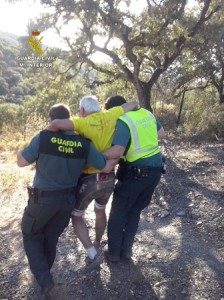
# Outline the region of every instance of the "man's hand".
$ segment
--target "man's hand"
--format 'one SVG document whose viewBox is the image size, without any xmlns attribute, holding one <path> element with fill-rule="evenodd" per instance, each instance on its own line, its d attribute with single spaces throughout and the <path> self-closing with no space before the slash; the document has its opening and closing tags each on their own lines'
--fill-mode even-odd
<svg viewBox="0 0 224 300">
<path fill-rule="evenodd" d="M 101 170 L 101 172 L 106 173 L 108 173 L 112 171 L 116 165 L 118 161 L 118 159 L 111 159 L 106 161 L 106 167 L 105 165 L 104 169 Z"/>
<path fill-rule="evenodd" d="M 47 130 L 56 132 L 57 131 L 62 130 L 66 131 L 64 130 L 74 131 L 74 127 L 73 122 L 69 119 L 56 119 L 52 121 L 47 128 Z"/>
</svg>

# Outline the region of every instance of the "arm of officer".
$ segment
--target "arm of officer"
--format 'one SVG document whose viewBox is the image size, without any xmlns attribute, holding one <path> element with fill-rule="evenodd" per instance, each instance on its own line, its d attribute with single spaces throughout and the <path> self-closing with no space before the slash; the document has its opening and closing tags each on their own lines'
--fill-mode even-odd
<svg viewBox="0 0 224 300">
<path fill-rule="evenodd" d="M 130 132 L 128 127 L 123 121 L 119 120 L 118 119 L 115 132 L 112 143 L 113 146 L 109 149 L 103 153 L 107 159 L 119 159 L 124 153 L 126 149 L 130 139 Z"/>
<path fill-rule="evenodd" d="M 20 167 L 24 167 L 30 165 L 30 163 L 22 156 L 21 151 L 17 153 L 17 165 Z"/>
<path fill-rule="evenodd" d="M 39 134 L 32 138 L 32 139 L 29 145 L 22 150 L 17 153 L 17 165 L 20 167 L 24 167 L 30 165 L 35 162 L 38 158 L 39 152 L 38 154 L 39 144 Z"/>
<path fill-rule="evenodd" d="M 117 159 L 118 162 L 119 159 L 123 154 L 125 150 L 125 147 L 119 145 L 115 145 L 113 146 L 109 149 L 103 153 L 106 158 L 109 159 Z"/>
<path fill-rule="evenodd" d="M 87 160 L 87 164 L 103 172 L 108 173 L 113 169 L 116 164 L 118 160 L 116 159 L 117 160 L 110 159 L 112 160 L 106 160 L 105 156 L 100 153 L 100 152 L 96 150 L 95 146 L 91 143 Z"/>
<path fill-rule="evenodd" d="M 73 118 L 72 117 L 73 121 L 70 119 L 56 119 L 51 122 L 47 128 L 48 130 L 53 131 L 65 130 L 69 130 L 73 131 L 77 129 L 79 132 L 79 128 L 80 130 L 82 126 L 81 127 L 82 122 L 86 122 L 86 119 L 78 118 Z M 123 110 L 123 114 L 124 113 L 138 107 L 138 103 L 136 102 L 129 102 L 127 103 L 126 103 L 121 106 Z M 74 128 L 77 126 L 76 125 L 74 125 L 75 120 L 78 128 Z M 119 116 L 118 114 L 117 119 Z M 121 112 L 120 115 L 122 114 Z M 80 123 L 77 123 L 78 122 Z"/>
<path fill-rule="evenodd" d="M 69 119 L 54 119 L 49 125 L 47 128 L 48 130 L 52 131 L 56 132 L 54 131 L 65 130 L 69 130 L 74 131 L 74 126 L 73 122 Z"/>
<path fill-rule="evenodd" d="M 126 102 L 128 103 L 124 103 L 124 104 L 120 106 L 123 108 L 124 112 L 125 113 L 134 109 L 138 107 L 138 103 L 136 102 Z"/>
</svg>

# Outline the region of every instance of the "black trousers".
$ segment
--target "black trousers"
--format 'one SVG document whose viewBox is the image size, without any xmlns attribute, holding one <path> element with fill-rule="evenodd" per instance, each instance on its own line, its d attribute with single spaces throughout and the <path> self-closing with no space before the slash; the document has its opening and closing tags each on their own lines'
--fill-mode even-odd
<svg viewBox="0 0 224 300">
<path fill-rule="evenodd" d="M 115 186 L 113 197 L 112 205 L 109 217 L 108 224 L 108 248 L 111 255 L 115 256 L 119 256 L 123 254 L 131 255 L 135 235 L 137 231 L 141 213 L 144 208 L 148 206 L 151 200 L 154 191 L 160 180 L 161 176 L 161 170 L 151 170 L 147 178 L 135 179 L 131 179 L 128 175 L 124 176 L 122 181 L 119 180 Z"/>
<path fill-rule="evenodd" d="M 75 200 L 75 196 L 74 192 L 70 194 L 58 197 L 40 197 L 36 203 L 31 200 L 30 199 L 27 207 L 26 207 L 23 215 L 21 228 L 22 228 L 24 248 L 29 262 L 30 268 L 38 283 L 43 288 L 52 284 L 53 282 L 50 270 L 54 262 L 56 254 L 56 249 L 59 236 L 63 233 L 64 229 L 68 226 L 72 210 L 74 208 Z"/>
</svg>

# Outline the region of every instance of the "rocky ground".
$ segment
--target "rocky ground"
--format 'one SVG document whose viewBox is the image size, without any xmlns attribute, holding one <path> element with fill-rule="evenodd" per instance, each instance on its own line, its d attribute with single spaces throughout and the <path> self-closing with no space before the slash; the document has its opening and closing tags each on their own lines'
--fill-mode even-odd
<svg viewBox="0 0 224 300">
<path fill-rule="evenodd" d="M 60 239 L 56 261 L 52 271 L 55 279 L 56 284 L 52 299 L 59 300 L 113 300 L 118 299 L 129 300 L 134 299 L 165 300 L 224 300 L 224 238 L 223 234 L 224 224 L 224 144 L 200 144 L 169 139 L 162 147 L 167 159 L 167 172 L 157 189 L 151 204 L 143 213 L 135 243 L 133 260 L 129 262 L 109 263 L 104 259 L 99 269 L 88 271 L 86 267 L 85 252 L 69 226 Z M 0 202 L 1 206 L 0 217 L 1 232 L 0 249 L 0 299 L 25 299 L 34 300 L 39 299 L 40 291 L 30 272 L 22 245 L 20 226 L 21 216 L 27 200 L 25 187 L 32 177 L 33 173 L 32 168 L 18 169 L 11 153 L 2 153 L 0 157 Z M 86 218 L 92 235 L 94 217 L 91 206 L 86 214 Z M 106 234 L 103 241 L 106 243 Z"/>
</svg>

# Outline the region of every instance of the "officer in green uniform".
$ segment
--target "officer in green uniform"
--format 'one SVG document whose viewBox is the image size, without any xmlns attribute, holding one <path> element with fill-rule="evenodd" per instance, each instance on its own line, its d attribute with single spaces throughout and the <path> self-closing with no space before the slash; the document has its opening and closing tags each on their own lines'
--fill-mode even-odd
<svg viewBox="0 0 224 300">
<path fill-rule="evenodd" d="M 158 134 L 161 139 L 164 135 L 164 130 L 152 113 L 145 109 L 141 108 L 136 110 L 128 112 L 119 118 L 112 144 L 114 145 L 108 151 L 104 152 L 107 158 L 120 158 L 123 154 L 123 158 L 120 162 L 117 174 L 117 181 L 114 191 L 112 204 L 108 222 L 108 251 L 105 252 L 107 258 L 114 263 L 121 259 L 119 258 L 128 259 L 132 258 L 132 249 L 135 235 L 137 231 L 141 213 L 144 208 L 149 205 L 151 199 L 154 191 L 160 180 L 163 165 L 162 158 L 158 144 Z M 108 99 L 105 105 L 106 109 L 120 105 L 126 102 L 124 98 L 120 96 L 116 96 Z"/>
<path fill-rule="evenodd" d="M 65 131 L 53 132 L 45 130 L 34 137 L 26 148 L 17 154 L 17 162 L 18 166 L 23 167 L 36 162 L 36 169 L 33 186 L 28 188 L 29 200 L 24 212 L 22 220 L 22 228 L 24 248 L 29 262 L 30 268 L 42 290 L 43 298 L 48 295 L 54 284 L 50 271 L 56 256 L 56 248 L 59 237 L 69 223 L 70 218 L 75 202 L 75 195 L 78 179 L 81 174 L 83 169 L 86 164 L 90 165 L 105 172 L 109 172 L 112 168 L 109 161 L 106 163 L 105 157 L 96 150 L 89 140 L 70 131 Z M 70 114 L 69 109 L 63 104 L 53 105 L 49 112 L 50 120 L 69 118 Z"/>
</svg>

